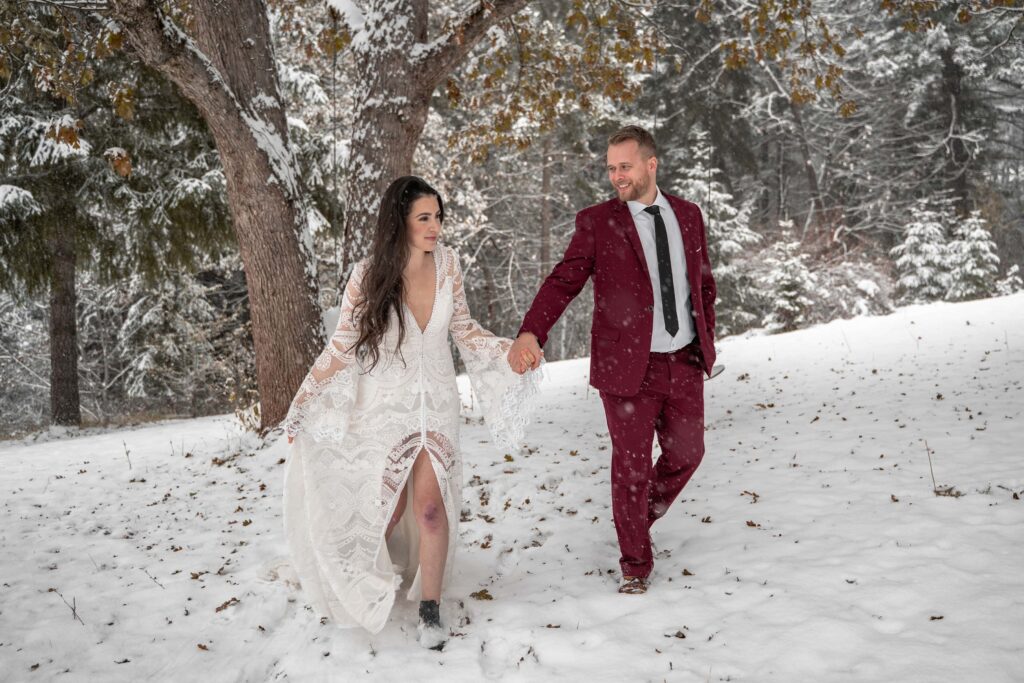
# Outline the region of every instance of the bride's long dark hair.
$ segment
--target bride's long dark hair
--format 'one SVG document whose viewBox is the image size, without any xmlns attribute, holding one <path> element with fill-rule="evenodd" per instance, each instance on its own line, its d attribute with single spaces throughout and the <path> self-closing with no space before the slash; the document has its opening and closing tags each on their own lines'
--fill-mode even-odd
<svg viewBox="0 0 1024 683">
<path fill-rule="evenodd" d="M 403 176 L 393 181 L 383 195 L 378 213 L 376 229 L 365 274 L 362 281 L 362 298 L 354 305 L 354 314 L 362 309 L 358 327 L 359 336 L 354 346 L 356 355 L 369 360 L 368 371 L 375 368 L 380 358 L 380 348 L 389 323 L 390 311 L 396 311 L 399 327 L 397 347 L 401 347 L 406 333 L 406 321 L 402 308 L 404 290 L 403 273 L 408 262 L 410 249 L 407 234 L 407 219 L 414 201 L 425 196 L 433 196 L 437 199 L 442 223 L 444 218 L 444 205 L 440 194 L 423 179 L 415 176 Z"/>
</svg>

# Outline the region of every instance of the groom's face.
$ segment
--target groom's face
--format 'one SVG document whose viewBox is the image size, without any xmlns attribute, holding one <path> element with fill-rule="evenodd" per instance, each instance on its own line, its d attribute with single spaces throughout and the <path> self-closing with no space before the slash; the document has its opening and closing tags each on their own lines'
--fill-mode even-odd
<svg viewBox="0 0 1024 683">
<path fill-rule="evenodd" d="M 653 156 L 645 156 L 638 143 L 632 139 L 618 144 L 609 145 L 607 153 L 607 169 L 610 182 L 616 190 L 621 201 L 637 201 L 647 197 L 653 186 L 658 160 Z"/>
</svg>

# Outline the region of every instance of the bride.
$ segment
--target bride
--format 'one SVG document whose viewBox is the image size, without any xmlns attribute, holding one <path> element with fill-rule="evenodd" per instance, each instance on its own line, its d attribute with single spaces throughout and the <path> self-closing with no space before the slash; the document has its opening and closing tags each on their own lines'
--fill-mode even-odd
<svg viewBox="0 0 1024 683">
<path fill-rule="evenodd" d="M 375 633 L 383 628 L 403 578 L 410 581 L 408 599 L 419 600 L 419 644 L 441 650 L 447 637 L 439 613 L 442 586 L 451 569 L 461 507 L 462 472 L 458 430 L 460 402 L 448 334 L 459 349 L 495 444 L 508 447 L 519 443 L 527 418 L 527 405 L 536 392 L 539 373 L 516 374 L 505 359 L 512 341 L 494 336 L 470 317 L 458 254 L 439 243 L 445 212 L 440 194 L 420 178 L 409 176 L 394 180 L 382 198 L 371 254 L 356 265 L 344 293 L 336 330 L 301 386 L 284 424 L 292 447 L 285 474 L 284 511 L 286 537 L 302 588 L 319 613 L 344 626 L 360 626 Z M 537 359 L 523 357 L 517 372 L 534 365 Z"/>
</svg>

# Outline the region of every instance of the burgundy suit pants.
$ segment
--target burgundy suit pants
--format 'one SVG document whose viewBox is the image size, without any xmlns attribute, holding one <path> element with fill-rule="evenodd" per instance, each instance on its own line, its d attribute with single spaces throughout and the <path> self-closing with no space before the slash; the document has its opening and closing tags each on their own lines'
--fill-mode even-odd
<svg viewBox="0 0 1024 683">
<path fill-rule="evenodd" d="M 671 354 L 652 353 L 639 392 L 633 396 L 624 397 L 601 392 L 613 448 L 611 472 L 613 517 L 621 553 L 620 566 L 623 575 L 648 577 L 653 567 L 650 533 L 650 526 L 664 514 L 694 473 L 704 454 L 703 372 L 701 367 L 699 346 L 692 344 Z M 662 454 L 652 466 L 652 446 L 656 433 Z"/>
</svg>

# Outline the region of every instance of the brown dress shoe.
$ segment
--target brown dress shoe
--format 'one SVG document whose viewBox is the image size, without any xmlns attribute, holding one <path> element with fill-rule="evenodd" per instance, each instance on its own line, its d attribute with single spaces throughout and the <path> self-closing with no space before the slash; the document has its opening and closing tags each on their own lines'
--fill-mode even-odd
<svg viewBox="0 0 1024 683">
<path fill-rule="evenodd" d="M 623 576 L 622 581 L 618 589 L 618 593 L 629 594 L 642 594 L 646 592 L 648 587 L 648 581 L 646 577 L 627 576 Z"/>
</svg>

